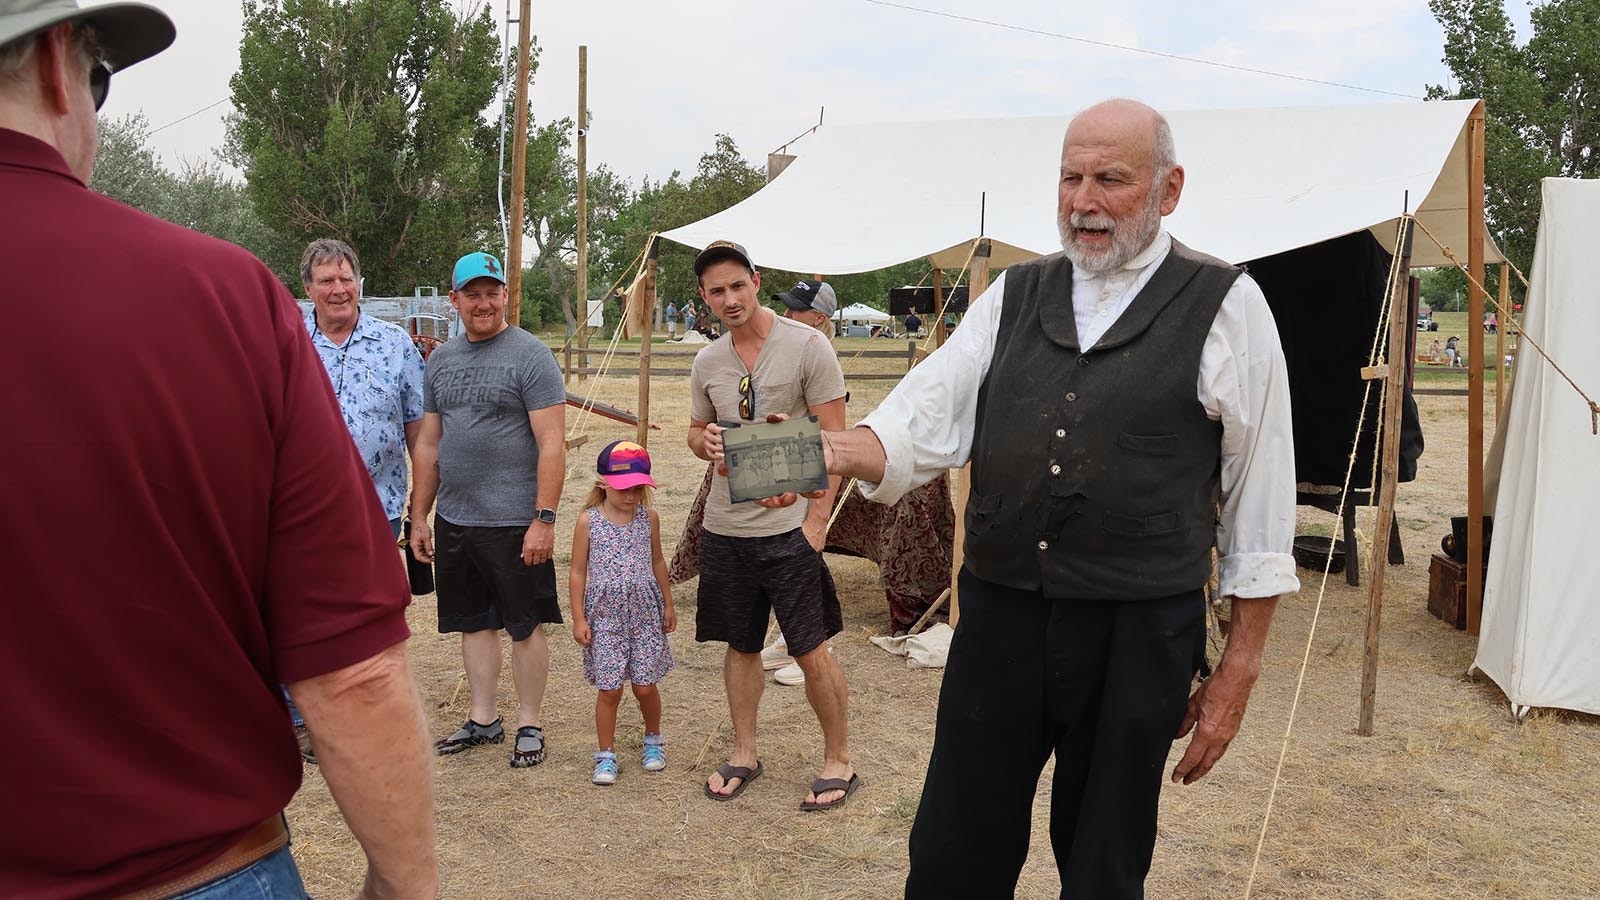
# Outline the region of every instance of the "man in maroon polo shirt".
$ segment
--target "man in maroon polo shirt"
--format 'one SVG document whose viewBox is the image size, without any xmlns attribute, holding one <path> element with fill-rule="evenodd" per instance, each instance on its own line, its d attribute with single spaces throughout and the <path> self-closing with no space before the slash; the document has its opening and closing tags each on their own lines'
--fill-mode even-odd
<svg viewBox="0 0 1600 900">
<path fill-rule="evenodd" d="M 97 147 L 95 113 L 114 71 L 164 50 L 175 34 L 165 15 L 135 3 L 79 10 L 74 0 L 0 0 L 0 261 L 8 296 L 6 327 L 22 336 L 0 360 L 6 433 L 0 440 L 0 547 L 4 548 L 0 612 L 0 758 L 7 814 L 0 828 L 0 897 L 57 898 L 94 896 L 303 897 L 280 814 L 300 784 L 301 763 L 277 683 L 289 684 L 314 735 L 324 776 L 369 862 L 362 897 L 434 897 L 437 887 L 432 824 L 431 753 L 404 649 L 408 593 L 381 510 L 291 297 L 260 262 L 237 247 L 161 222 L 86 189 Z"/>
</svg>

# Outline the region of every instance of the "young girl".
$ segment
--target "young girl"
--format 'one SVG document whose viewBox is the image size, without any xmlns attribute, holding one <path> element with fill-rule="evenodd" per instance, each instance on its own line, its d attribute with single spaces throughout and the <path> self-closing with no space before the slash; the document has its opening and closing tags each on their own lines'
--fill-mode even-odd
<svg viewBox="0 0 1600 900">
<path fill-rule="evenodd" d="M 614 747 L 616 718 L 624 681 L 630 682 L 645 722 L 642 762 L 645 771 L 661 771 L 667 764 L 660 731 L 661 703 L 657 683 L 674 665 L 666 636 L 676 628 L 675 612 L 660 539 L 658 514 L 649 505 L 648 489 L 654 487 L 648 453 L 637 443 L 616 440 L 598 454 L 598 477 L 576 522 L 569 579 L 574 638 L 582 647 L 585 678 L 598 689 L 595 717 L 599 748 L 592 780 L 597 785 L 613 785 L 619 772 Z"/>
</svg>

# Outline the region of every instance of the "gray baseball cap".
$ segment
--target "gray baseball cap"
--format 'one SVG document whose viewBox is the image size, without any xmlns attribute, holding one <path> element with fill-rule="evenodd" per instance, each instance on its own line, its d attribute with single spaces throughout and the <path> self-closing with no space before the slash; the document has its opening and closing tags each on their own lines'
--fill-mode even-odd
<svg viewBox="0 0 1600 900">
<path fill-rule="evenodd" d="M 815 310 L 830 318 L 837 312 L 837 298 L 834 290 L 829 283 L 813 280 L 802 280 L 788 291 L 772 295 L 773 298 L 781 301 L 789 308 L 795 310 Z"/>
<path fill-rule="evenodd" d="M 111 68 L 119 71 L 161 52 L 172 44 L 176 35 L 175 25 L 165 13 L 148 4 L 128 2 L 108 4 L 82 9 L 76 0 L 0 0 L 0 46 L 40 32 L 64 22 L 82 22 L 93 27 Z"/>
</svg>

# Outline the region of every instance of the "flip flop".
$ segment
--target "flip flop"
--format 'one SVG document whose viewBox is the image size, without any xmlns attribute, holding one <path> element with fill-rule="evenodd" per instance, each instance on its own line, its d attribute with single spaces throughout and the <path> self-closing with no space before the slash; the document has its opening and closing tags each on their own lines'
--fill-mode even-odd
<svg viewBox="0 0 1600 900">
<path fill-rule="evenodd" d="M 717 772 L 723 780 L 725 785 L 734 778 L 740 779 L 740 784 L 727 794 L 721 794 L 712 790 L 708 782 L 704 783 L 703 790 L 708 797 L 719 802 L 731 801 L 736 798 L 755 780 L 761 775 L 764 770 L 763 764 L 758 760 L 754 769 L 741 766 L 735 766 L 725 762 L 718 767 Z"/>
<path fill-rule="evenodd" d="M 826 779 L 818 778 L 813 781 L 810 787 L 812 795 L 818 795 L 831 791 L 844 791 L 843 795 L 835 800 L 823 803 L 817 803 L 806 801 L 801 801 L 800 808 L 804 811 L 815 811 L 826 810 L 842 806 L 861 783 L 858 774 L 853 774 L 848 780 L 835 778 Z"/>
</svg>

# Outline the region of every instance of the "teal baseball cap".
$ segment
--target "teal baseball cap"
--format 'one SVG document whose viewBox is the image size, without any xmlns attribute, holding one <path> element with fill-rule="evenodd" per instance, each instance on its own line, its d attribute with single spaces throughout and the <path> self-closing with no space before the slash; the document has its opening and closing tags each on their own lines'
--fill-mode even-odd
<svg viewBox="0 0 1600 900">
<path fill-rule="evenodd" d="M 455 264 L 452 281 L 452 290 L 459 290 L 466 284 L 476 278 L 485 277 L 493 279 L 503 284 L 508 283 L 503 267 L 495 256 L 486 252 L 473 252 L 461 257 Z"/>
</svg>

